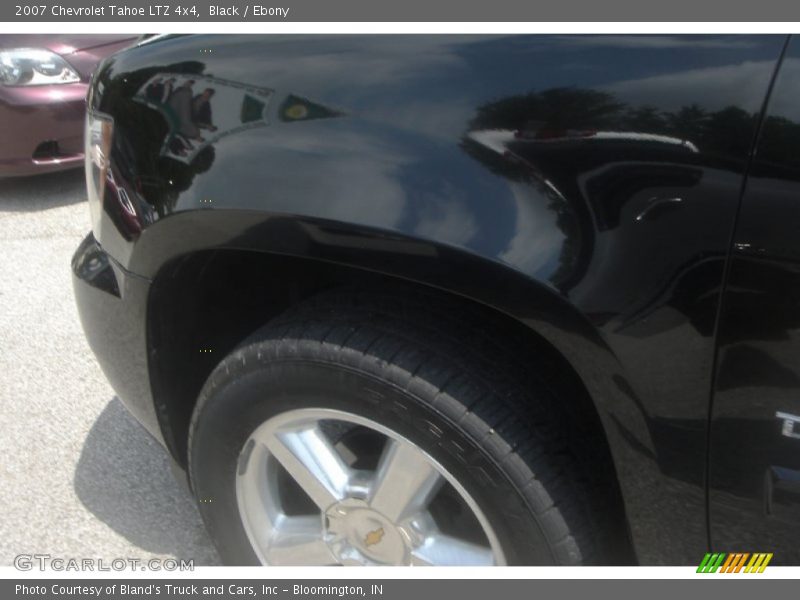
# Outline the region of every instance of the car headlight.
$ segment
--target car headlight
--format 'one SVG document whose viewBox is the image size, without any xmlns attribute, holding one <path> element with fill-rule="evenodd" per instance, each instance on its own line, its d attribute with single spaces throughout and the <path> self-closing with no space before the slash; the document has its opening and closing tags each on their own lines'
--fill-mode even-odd
<svg viewBox="0 0 800 600">
<path fill-rule="evenodd" d="M 98 235 L 101 218 L 103 201 L 106 187 L 110 180 L 113 184 L 113 173 L 110 169 L 110 158 L 112 147 L 114 124 L 111 118 L 89 109 L 85 124 L 85 164 L 88 200 L 92 221 L 92 226 L 96 236 Z"/>
<path fill-rule="evenodd" d="M 62 84 L 71 83 L 80 81 L 80 76 L 62 57 L 48 50 L 31 48 L 18 48 L 20 49 L 0 50 L 0 85 L 9 86 L 28 86 Z"/>
</svg>

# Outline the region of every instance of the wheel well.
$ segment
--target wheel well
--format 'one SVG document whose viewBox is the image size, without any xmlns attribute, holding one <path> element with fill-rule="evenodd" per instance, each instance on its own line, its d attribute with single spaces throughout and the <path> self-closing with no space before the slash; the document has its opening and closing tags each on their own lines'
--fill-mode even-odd
<svg viewBox="0 0 800 600">
<path fill-rule="evenodd" d="M 462 296 L 398 278 L 317 260 L 240 250 L 211 250 L 193 253 L 174 260 L 159 271 L 152 285 L 148 308 L 148 340 L 151 383 L 156 410 L 168 448 L 178 463 L 186 468 L 188 428 L 194 406 L 202 386 L 216 365 L 243 340 L 271 319 L 295 304 L 320 292 L 338 287 L 385 290 L 388 285 L 399 296 L 423 291 L 439 296 L 442 301 L 478 314 L 516 352 L 531 357 L 531 363 L 544 364 L 548 383 L 558 387 L 558 393 L 571 399 L 571 411 L 587 423 L 592 435 L 599 443 L 610 482 L 617 491 L 618 506 L 614 507 L 624 519 L 624 510 L 612 458 L 597 411 L 580 377 L 564 357 L 549 343 L 531 329 L 505 313 Z"/>
</svg>

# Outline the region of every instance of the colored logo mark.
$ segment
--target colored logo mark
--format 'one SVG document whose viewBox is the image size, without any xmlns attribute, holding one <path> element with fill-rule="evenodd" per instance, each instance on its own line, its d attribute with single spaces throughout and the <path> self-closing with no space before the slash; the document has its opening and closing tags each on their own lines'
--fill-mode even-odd
<svg viewBox="0 0 800 600">
<path fill-rule="evenodd" d="M 773 556 L 773 553 L 706 553 L 697 570 L 698 573 L 715 573 L 719 571 L 721 573 L 763 573 Z"/>
</svg>

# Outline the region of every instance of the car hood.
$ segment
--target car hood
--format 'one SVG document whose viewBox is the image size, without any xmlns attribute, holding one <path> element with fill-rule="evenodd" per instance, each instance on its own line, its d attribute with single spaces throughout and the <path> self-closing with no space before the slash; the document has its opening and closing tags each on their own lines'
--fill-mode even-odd
<svg viewBox="0 0 800 600">
<path fill-rule="evenodd" d="M 35 34 L 31 35 L 0 35 L 0 48 L 45 48 L 64 56 L 77 52 L 109 45 L 115 45 L 129 40 L 132 44 L 137 37 L 129 34 L 117 35 L 56 35 Z"/>
</svg>

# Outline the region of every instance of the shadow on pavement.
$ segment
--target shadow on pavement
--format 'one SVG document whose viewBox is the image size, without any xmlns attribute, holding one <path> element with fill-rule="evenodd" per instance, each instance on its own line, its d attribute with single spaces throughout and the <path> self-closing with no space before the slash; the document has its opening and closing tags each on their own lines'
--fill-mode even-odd
<svg viewBox="0 0 800 600">
<path fill-rule="evenodd" d="M 0 212 L 30 212 L 65 206 L 86 200 L 85 183 L 85 175 L 83 169 L 74 169 L 63 172 L 23 177 L 0 178 Z"/>
<path fill-rule="evenodd" d="M 135 420 L 116 397 L 109 402 L 88 433 L 75 471 L 74 486 L 79 499 L 95 516 L 136 546 L 148 552 L 173 556 L 180 559 L 194 559 L 195 566 L 218 565 L 220 561 L 206 533 L 190 493 L 174 479 L 166 453 Z"/>
</svg>

